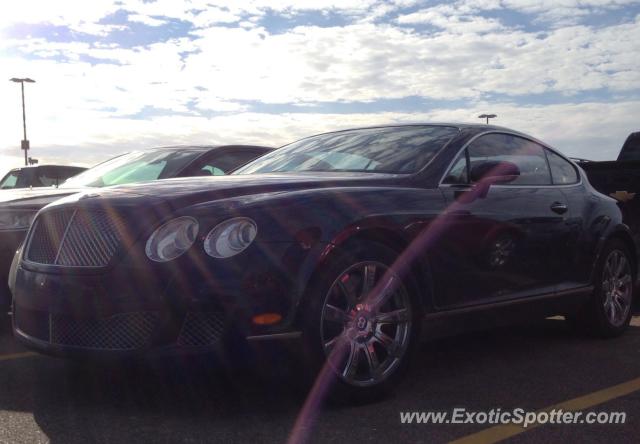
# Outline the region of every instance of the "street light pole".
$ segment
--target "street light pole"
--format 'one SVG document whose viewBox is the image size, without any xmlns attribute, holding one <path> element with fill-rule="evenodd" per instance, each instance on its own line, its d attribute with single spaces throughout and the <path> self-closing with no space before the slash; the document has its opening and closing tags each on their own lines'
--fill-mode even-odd
<svg viewBox="0 0 640 444">
<path fill-rule="evenodd" d="M 495 114 L 482 114 L 477 117 L 479 118 L 485 118 L 486 120 L 486 124 L 489 124 L 489 119 L 495 118 L 498 116 Z"/>
<path fill-rule="evenodd" d="M 21 147 L 24 152 L 25 166 L 29 165 L 28 158 L 29 142 L 27 138 L 26 125 L 25 97 L 24 96 L 24 83 L 34 83 L 35 81 L 29 78 L 11 78 L 10 81 L 21 84 L 22 107 L 23 127 L 23 139 L 21 143 Z"/>
</svg>

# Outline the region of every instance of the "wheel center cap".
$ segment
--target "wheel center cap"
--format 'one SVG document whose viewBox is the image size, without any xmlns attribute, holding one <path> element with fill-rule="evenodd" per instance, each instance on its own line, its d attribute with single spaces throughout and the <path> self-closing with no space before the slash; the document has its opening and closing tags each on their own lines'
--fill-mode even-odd
<svg viewBox="0 0 640 444">
<path fill-rule="evenodd" d="M 368 321 L 365 316 L 361 316 L 356 319 L 356 326 L 358 330 L 363 331 L 367 328 L 368 324 Z"/>
</svg>

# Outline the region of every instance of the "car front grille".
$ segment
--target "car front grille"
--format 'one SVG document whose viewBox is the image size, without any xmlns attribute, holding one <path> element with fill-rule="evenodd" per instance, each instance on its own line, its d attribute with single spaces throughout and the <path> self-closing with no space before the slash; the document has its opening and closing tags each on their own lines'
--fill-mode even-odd
<svg viewBox="0 0 640 444">
<path fill-rule="evenodd" d="M 27 260 L 35 263 L 51 265 L 60 265 L 74 267 L 103 267 L 107 265 L 115 254 L 122 240 L 124 231 L 124 225 L 118 216 L 103 210 L 91 211 L 75 209 L 61 209 L 42 213 L 35 221 L 27 248 L 26 256 Z"/>
<path fill-rule="evenodd" d="M 149 345 L 158 320 L 158 315 L 153 312 L 134 312 L 115 315 L 107 318 L 99 319 L 78 319 L 62 315 L 52 315 L 50 319 L 50 340 L 52 344 L 101 350 L 137 350 Z"/>
<path fill-rule="evenodd" d="M 221 339 L 225 330 L 225 316 L 223 312 L 188 312 L 184 319 L 181 331 L 178 338 L 177 345 L 190 347 L 209 346 L 217 344 Z"/>
<path fill-rule="evenodd" d="M 54 264 L 61 245 L 64 233 L 75 210 L 64 210 L 45 213 L 38 217 L 34 224 L 31 236 L 29 251 L 27 257 L 29 261 L 45 264 Z"/>
<path fill-rule="evenodd" d="M 34 338 L 56 345 L 101 350 L 123 351 L 140 349 L 150 345 L 154 333 L 158 324 L 159 316 L 157 312 L 135 312 L 119 314 L 104 318 L 77 318 L 66 315 L 58 315 L 17 307 L 14 311 L 16 327 L 22 332 Z"/>
</svg>

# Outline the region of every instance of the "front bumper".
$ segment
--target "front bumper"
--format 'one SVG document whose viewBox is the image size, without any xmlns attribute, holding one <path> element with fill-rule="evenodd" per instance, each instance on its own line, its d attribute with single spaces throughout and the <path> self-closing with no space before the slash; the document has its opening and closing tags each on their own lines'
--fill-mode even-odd
<svg viewBox="0 0 640 444">
<path fill-rule="evenodd" d="M 299 276 L 297 268 L 302 267 L 313 252 L 302 248 L 296 243 L 255 244 L 236 258 L 215 262 L 215 267 L 206 267 L 186 260 L 174 263 L 158 264 L 145 261 L 143 267 L 125 263 L 101 273 L 70 273 L 66 270 L 47 272 L 24 263 L 17 269 L 14 310 L 14 331 L 17 339 L 28 347 L 47 354 L 66 356 L 116 356 L 143 355 L 181 351 L 194 352 L 216 349 L 229 337 L 264 337 L 290 334 L 296 332 L 295 311 L 300 293 L 300 284 L 291 276 Z M 251 321 L 254 316 L 262 313 L 278 313 L 283 321 L 270 325 L 257 325 Z"/>
</svg>

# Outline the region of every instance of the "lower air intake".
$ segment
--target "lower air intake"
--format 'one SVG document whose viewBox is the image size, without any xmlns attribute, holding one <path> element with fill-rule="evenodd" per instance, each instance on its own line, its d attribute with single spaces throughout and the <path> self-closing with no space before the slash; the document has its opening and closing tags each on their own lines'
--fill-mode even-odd
<svg viewBox="0 0 640 444">
<path fill-rule="evenodd" d="M 158 319 L 157 314 L 152 312 L 135 312 L 116 315 L 101 319 L 78 319 L 62 315 L 52 315 L 50 321 L 51 335 L 50 342 L 53 344 L 102 350 L 133 350 L 142 348 L 149 345 Z"/>
<path fill-rule="evenodd" d="M 225 320 L 224 313 L 220 312 L 189 312 L 185 317 L 183 325 L 177 342 L 179 346 L 209 346 L 217 344 L 222 337 L 225 329 Z"/>
</svg>

